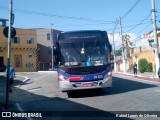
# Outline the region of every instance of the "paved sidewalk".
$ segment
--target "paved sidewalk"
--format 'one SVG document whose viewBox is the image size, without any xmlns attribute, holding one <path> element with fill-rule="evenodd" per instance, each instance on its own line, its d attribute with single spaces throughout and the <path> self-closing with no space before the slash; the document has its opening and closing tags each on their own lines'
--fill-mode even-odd
<svg viewBox="0 0 160 120">
<path fill-rule="evenodd" d="M 15 105 L 15 104 L 12 99 L 14 98 L 15 100 L 17 96 L 16 92 L 17 93 L 16 91 L 17 87 L 16 89 L 15 85 L 23 83 L 22 82 L 22 80 L 18 79 L 14 79 L 14 87 L 11 89 L 13 90 L 11 94 L 9 91 L 9 97 L 8 108 L 7 110 L 5 104 L 6 106 L 6 80 L 5 73 L 4 72 L 0 72 L 0 118 L 1 116 L 1 112 L 10 111 L 10 112 L 14 111 L 18 111 L 16 106 Z"/>
<path fill-rule="evenodd" d="M 11 102 L 9 102 L 8 107 L 8 109 L 5 108 L 6 100 L 6 78 L 2 75 L 0 75 L 0 112 L 8 111 L 12 111 L 16 109 L 13 103 Z M 9 98 L 10 96 L 10 94 L 13 94 L 11 93 L 9 93 Z"/>
<path fill-rule="evenodd" d="M 134 75 L 132 71 L 127 71 L 126 73 L 120 72 L 114 72 L 113 70 L 113 74 L 117 74 L 126 76 L 131 77 L 133 77 L 139 79 L 147 80 L 151 81 L 160 82 L 160 79 L 158 78 L 156 78 L 156 74 L 153 72 L 147 72 L 141 73 L 138 71 L 136 76 Z"/>
</svg>

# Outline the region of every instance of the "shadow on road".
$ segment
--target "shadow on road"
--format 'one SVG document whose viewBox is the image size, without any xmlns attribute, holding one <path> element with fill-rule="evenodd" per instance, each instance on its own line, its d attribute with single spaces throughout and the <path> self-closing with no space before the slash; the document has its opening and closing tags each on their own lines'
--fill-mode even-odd
<svg viewBox="0 0 160 120">
<path fill-rule="evenodd" d="M 134 81 L 126 79 L 122 78 L 124 79 L 117 77 L 113 77 L 113 87 L 109 89 L 103 89 L 102 96 L 103 94 L 106 95 L 110 95 L 122 93 L 133 91 L 137 90 L 146 89 L 156 87 L 158 86 L 154 85 L 153 85 L 145 83 Z"/>
<path fill-rule="evenodd" d="M 112 119 L 116 119 L 116 118 L 112 116 L 116 116 L 116 113 L 113 111 L 105 111 L 82 104 L 75 102 L 74 102 L 67 98 L 53 97 L 47 97 L 41 93 L 37 94 L 33 92 L 28 91 L 17 88 L 14 88 L 13 93 L 10 94 L 9 109 L 7 110 L 4 109 L 5 99 L 5 86 L 4 88 L 5 83 L 4 78 L 0 77 L 0 107 L 0 111 L 17 111 L 17 108 L 16 103 L 20 104 L 20 105 L 24 111 L 25 112 L 42 112 L 42 117 L 43 115 L 51 118 L 48 119 L 59 119 L 59 118 L 68 120 L 68 116 L 70 120 L 71 119 L 75 119 L 74 117 L 76 117 L 76 119 L 84 119 L 89 120 L 104 119 L 104 120 L 108 118 L 113 117 Z M 113 77 L 113 87 L 109 89 L 95 90 L 91 90 L 77 91 L 74 95 L 74 97 L 85 97 L 100 96 L 117 94 L 132 91 L 143 89 L 151 88 L 157 86 L 144 83 L 129 80 L 115 77 Z M 16 85 L 22 83 L 17 80 Z M 41 120 L 41 118 L 37 118 L 36 120 Z M 131 119 L 129 118 L 125 118 L 126 120 Z"/>
<path fill-rule="evenodd" d="M 75 98 L 89 97 L 100 96 L 111 95 L 123 93 L 137 90 L 145 89 L 150 88 L 157 87 L 156 85 L 146 84 L 148 83 L 143 83 L 139 82 L 126 79 L 119 78 L 117 77 L 113 77 L 113 86 L 110 88 L 96 89 L 77 91 L 73 91 L 69 94 L 71 94 L 70 97 Z"/>
<path fill-rule="evenodd" d="M 74 119 L 75 120 L 75 118 L 79 120 L 81 119 L 86 120 L 98 120 L 96 119 L 105 120 L 108 118 L 113 119 L 115 119 L 116 113 L 115 113 L 111 111 L 105 111 L 82 104 L 78 103 L 72 101 L 67 98 L 53 97 L 46 97 L 45 95 L 41 95 L 37 94 L 24 90 L 18 88 L 14 88 L 13 91 L 13 93 L 10 93 L 9 102 L 9 108 L 8 110 L 4 109 L 4 107 L 5 95 L 2 97 L 1 95 L 1 99 L 2 101 L 3 98 L 3 102 L 1 101 L 1 105 L 0 106 L 2 109 L 0 109 L 0 113 L 5 111 L 20 112 L 18 109 L 17 104 L 18 103 L 24 112 L 38 112 L 42 113 L 42 117 L 44 118 L 36 118 L 36 120 L 53 120 L 51 119 L 57 120 L 61 119 L 62 120 L 66 120 L 70 119 L 70 120 Z M 122 119 L 130 120 L 130 118 L 124 118 Z M 6 93 L 2 93 L 0 94 L 4 94 Z M 90 97 L 90 94 L 86 94 L 89 95 Z M 18 120 L 20 119 L 18 118 L 17 118 Z"/>
</svg>

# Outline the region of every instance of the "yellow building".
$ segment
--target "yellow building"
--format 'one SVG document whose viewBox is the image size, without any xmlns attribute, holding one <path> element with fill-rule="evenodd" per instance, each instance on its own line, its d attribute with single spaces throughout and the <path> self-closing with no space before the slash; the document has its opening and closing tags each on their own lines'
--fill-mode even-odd
<svg viewBox="0 0 160 120">
<path fill-rule="evenodd" d="M 11 40 L 11 63 L 13 67 L 14 67 L 16 72 L 33 72 L 37 71 L 38 56 L 37 55 L 37 37 L 36 30 L 28 29 L 16 29 L 16 37 Z M 3 32 L 4 27 L 0 26 L 0 64 L 5 64 L 3 65 L 7 66 L 8 50 L 8 38 L 4 37 Z"/>
<path fill-rule="evenodd" d="M 141 42 L 141 46 L 140 44 L 139 47 L 136 47 L 131 50 L 131 54 L 132 58 L 131 57 L 132 61 L 132 65 L 136 62 L 137 64 L 138 62 L 141 58 L 145 58 L 148 62 L 152 63 L 152 69 L 155 73 L 155 57 L 154 48 L 150 46 L 149 45 L 148 40 L 150 39 L 153 43 L 153 36 L 151 37 L 145 37 L 139 40 L 138 42 Z M 158 33 L 158 37 L 159 47 L 160 45 L 160 33 Z M 145 43 L 148 43 L 148 45 L 145 45 Z M 160 46 L 159 48 L 159 53 L 160 51 Z"/>
</svg>

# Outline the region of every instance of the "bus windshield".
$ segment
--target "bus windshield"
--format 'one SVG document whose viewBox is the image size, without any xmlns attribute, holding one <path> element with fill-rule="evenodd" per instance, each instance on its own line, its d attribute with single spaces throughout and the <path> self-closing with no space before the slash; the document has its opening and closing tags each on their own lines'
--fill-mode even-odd
<svg viewBox="0 0 160 120">
<path fill-rule="evenodd" d="M 61 43 L 59 44 L 60 50 L 60 58 L 59 65 L 62 67 L 81 67 L 96 66 L 105 65 L 109 63 L 108 56 L 109 52 L 108 50 L 107 43 L 105 41 L 96 40 L 87 42 L 85 41 L 81 42 L 77 42 Z"/>
</svg>

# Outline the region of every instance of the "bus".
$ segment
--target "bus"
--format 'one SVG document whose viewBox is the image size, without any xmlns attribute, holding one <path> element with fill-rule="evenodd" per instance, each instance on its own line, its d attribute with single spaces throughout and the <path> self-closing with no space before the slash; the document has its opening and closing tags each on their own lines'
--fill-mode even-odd
<svg viewBox="0 0 160 120">
<path fill-rule="evenodd" d="M 59 87 L 60 87 L 60 91 L 69 93 L 71 91 L 87 89 L 94 89 L 108 87 L 112 87 L 112 74 L 111 59 L 110 61 L 112 48 L 108 38 L 107 32 L 106 31 L 96 30 L 85 30 L 83 31 L 78 31 L 62 32 L 57 35 L 57 39 L 55 44 L 54 49 L 55 66 L 57 66 Z"/>
</svg>

